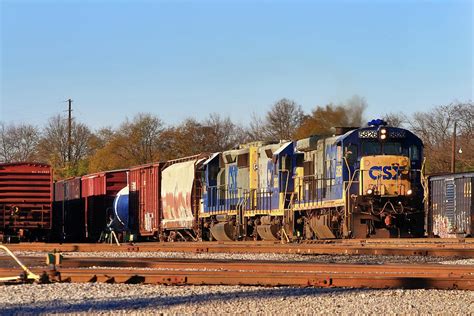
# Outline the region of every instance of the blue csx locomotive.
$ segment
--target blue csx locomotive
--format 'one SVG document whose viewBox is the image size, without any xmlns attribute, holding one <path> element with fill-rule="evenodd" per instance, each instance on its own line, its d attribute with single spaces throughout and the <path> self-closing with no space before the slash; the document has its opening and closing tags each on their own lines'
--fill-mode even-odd
<svg viewBox="0 0 474 316">
<path fill-rule="evenodd" d="M 280 239 L 293 240 L 302 239 L 394 237 L 423 236 L 424 222 L 422 199 L 423 193 L 421 178 L 423 147 L 421 140 L 408 130 L 389 126 L 381 120 L 373 120 L 365 128 L 339 128 L 337 134 L 331 137 L 313 136 L 299 141 L 272 143 L 259 142 L 243 145 L 238 149 L 214 154 L 199 164 L 200 176 L 200 205 L 196 224 L 203 239 L 232 240 L 250 238 L 272 240 Z"/>
</svg>

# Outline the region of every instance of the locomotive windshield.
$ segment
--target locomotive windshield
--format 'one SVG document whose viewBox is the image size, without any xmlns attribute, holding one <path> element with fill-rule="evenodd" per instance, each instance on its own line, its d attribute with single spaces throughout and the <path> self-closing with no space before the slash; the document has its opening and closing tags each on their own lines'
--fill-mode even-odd
<svg viewBox="0 0 474 316">
<path fill-rule="evenodd" d="M 362 143 L 362 153 L 364 156 L 379 155 L 385 154 L 386 155 L 401 155 L 405 153 L 402 150 L 402 145 L 398 142 L 389 142 L 383 143 L 383 146 L 380 142 L 372 141 L 365 141 L 363 142 Z"/>
</svg>

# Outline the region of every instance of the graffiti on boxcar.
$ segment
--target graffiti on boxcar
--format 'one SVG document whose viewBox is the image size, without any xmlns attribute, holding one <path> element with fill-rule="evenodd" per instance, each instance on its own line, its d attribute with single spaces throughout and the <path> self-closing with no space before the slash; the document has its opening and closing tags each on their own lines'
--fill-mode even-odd
<svg viewBox="0 0 474 316">
<path fill-rule="evenodd" d="M 456 237 L 456 235 L 452 233 L 452 228 L 449 220 L 447 217 L 440 215 L 434 215 L 433 218 L 433 233 L 441 238 L 452 238 Z"/>
<path fill-rule="evenodd" d="M 162 175 L 162 185 L 161 192 L 163 216 L 163 227 L 166 228 L 177 227 L 184 228 L 188 228 L 192 227 L 193 221 L 193 216 L 191 198 L 194 179 L 194 161 L 186 161 L 188 162 L 176 163 L 163 170 Z"/>
</svg>

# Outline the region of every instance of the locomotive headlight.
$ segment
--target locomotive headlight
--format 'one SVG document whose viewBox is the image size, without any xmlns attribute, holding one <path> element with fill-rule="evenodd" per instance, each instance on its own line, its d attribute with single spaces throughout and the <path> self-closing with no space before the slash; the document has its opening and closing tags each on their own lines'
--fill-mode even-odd
<svg viewBox="0 0 474 316">
<path fill-rule="evenodd" d="M 383 127 L 380 131 L 381 134 L 385 135 L 387 132 L 388 131 L 384 128 Z"/>
<path fill-rule="evenodd" d="M 406 195 L 410 195 L 414 192 L 410 189 L 409 190 L 408 189 L 406 193 L 408 194 Z"/>
<path fill-rule="evenodd" d="M 380 139 L 385 140 L 387 136 L 386 134 L 381 134 L 380 137 Z"/>
<path fill-rule="evenodd" d="M 368 189 L 367 192 L 368 195 L 370 195 L 374 192 L 373 191 L 372 189 Z"/>
</svg>

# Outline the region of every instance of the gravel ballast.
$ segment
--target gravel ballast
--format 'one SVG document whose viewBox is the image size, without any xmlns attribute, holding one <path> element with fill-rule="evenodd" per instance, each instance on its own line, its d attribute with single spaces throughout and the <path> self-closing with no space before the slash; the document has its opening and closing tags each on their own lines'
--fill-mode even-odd
<svg viewBox="0 0 474 316">
<path fill-rule="evenodd" d="M 154 313 L 177 314 L 190 313 L 231 314 L 294 314 L 298 313 L 309 314 L 363 314 L 370 313 L 411 314 L 426 313 L 468 315 L 474 312 L 474 292 L 454 290 L 384 290 L 293 288 L 284 287 L 276 288 L 229 286 L 171 286 L 89 283 L 91 284 L 76 284 L 20 285 L 0 286 L 0 314 L 7 315 L 18 313 L 92 313 L 96 314 L 137 313 L 147 314 Z"/>
</svg>

